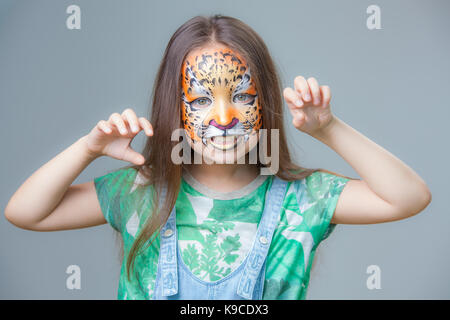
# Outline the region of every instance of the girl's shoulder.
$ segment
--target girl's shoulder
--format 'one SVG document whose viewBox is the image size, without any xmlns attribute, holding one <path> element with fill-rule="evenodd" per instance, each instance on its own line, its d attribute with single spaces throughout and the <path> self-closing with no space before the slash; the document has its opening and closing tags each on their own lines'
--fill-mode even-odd
<svg viewBox="0 0 450 320">
<path fill-rule="evenodd" d="M 350 179 L 331 172 L 319 171 L 315 171 L 304 178 L 292 181 L 288 189 L 287 196 L 289 200 L 286 210 L 287 220 L 290 224 L 296 221 L 302 221 L 302 226 L 298 226 L 301 230 L 310 232 L 316 244 L 327 238 L 336 225 L 330 223 L 335 210 L 339 196 L 346 184 Z M 289 214 L 293 212 L 297 213 L 295 215 Z"/>
<path fill-rule="evenodd" d="M 109 172 L 101 176 L 94 178 L 94 182 L 97 195 L 104 217 L 116 230 L 122 232 L 126 225 L 133 216 L 135 212 L 139 213 L 146 210 L 141 209 L 150 206 L 152 188 L 148 188 L 147 180 L 140 170 L 133 167 L 123 167 Z"/>
<path fill-rule="evenodd" d="M 147 175 L 143 173 L 143 171 L 134 167 L 127 166 L 107 172 L 106 174 L 94 178 L 95 185 L 107 185 L 112 188 L 131 191 L 140 186 L 145 186 L 149 179 Z"/>
<path fill-rule="evenodd" d="M 328 194 L 333 195 L 340 191 L 351 178 L 343 176 L 339 174 L 328 171 L 316 171 L 301 179 L 294 180 L 292 184 L 296 187 L 298 191 L 305 191 L 310 193 L 315 194 L 320 198 Z"/>
<path fill-rule="evenodd" d="M 336 191 L 336 188 L 339 188 L 345 185 L 346 182 L 350 180 L 350 179 L 337 174 L 331 173 L 333 172 L 316 171 L 304 179 L 304 184 L 310 189 L 320 192 L 332 191 Z"/>
<path fill-rule="evenodd" d="M 304 178 L 292 181 L 289 186 L 288 193 L 293 193 L 299 205 L 306 205 L 306 207 L 313 205 L 318 205 L 321 207 L 326 207 L 332 205 L 338 198 L 346 184 L 351 179 L 331 172 L 319 171 L 315 171 Z"/>
</svg>

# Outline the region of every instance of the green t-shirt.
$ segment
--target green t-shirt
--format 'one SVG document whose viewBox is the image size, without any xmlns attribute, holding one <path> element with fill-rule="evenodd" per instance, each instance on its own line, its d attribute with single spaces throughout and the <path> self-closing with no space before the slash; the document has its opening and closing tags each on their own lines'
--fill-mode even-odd
<svg viewBox="0 0 450 320">
<path fill-rule="evenodd" d="M 197 181 L 188 173 L 184 171 L 179 192 L 175 205 L 178 243 L 183 261 L 195 276 L 205 281 L 217 281 L 236 269 L 242 262 L 251 248 L 264 207 L 265 195 L 270 188 L 273 176 L 260 176 L 242 189 L 225 193 L 213 191 Z M 349 179 L 323 172 L 315 172 L 305 179 L 289 182 L 283 203 L 279 221 L 274 233 L 267 257 L 263 295 L 263 299 L 305 299 L 314 255 L 319 243 L 333 231 L 335 225 L 330 223 L 340 194 Z M 117 170 L 94 179 L 98 199 L 105 218 L 112 227 L 121 233 L 124 244 L 124 256 L 119 282 L 118 299 L 152 299 L 157 269 L 159 250 L 159 236 L 135 261 L 135 266 L 138 277 L 132 277 L 129 282 L 126 276 L 126 258 L 134 240 L 147 218 L 152 206 L 152 186 L 138 187 L 139 183 L 145 182 L 144 177 L 131 167 Z"/>
</svg>

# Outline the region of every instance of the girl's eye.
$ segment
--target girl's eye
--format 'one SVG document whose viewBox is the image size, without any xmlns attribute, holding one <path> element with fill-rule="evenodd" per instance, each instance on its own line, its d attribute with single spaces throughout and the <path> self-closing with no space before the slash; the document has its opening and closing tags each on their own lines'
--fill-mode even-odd
<svg viewBox="0 0 450 320">
<path fill-rule="evenodd" d="M 233 102 L 238 103 L 246 103 L 251 101 L 253 97 L 254 96 L 252 96 L 248 94 L 238 94 L 234 96 L 233 101 Z"/>
<path fill-rule="evenodd" d="M 211 100 L 208 98 L 199 98 L 191 102 L 191 106 L 199 108 L 203 108 L 209 106 L 211 104 Z"/>
</svg>

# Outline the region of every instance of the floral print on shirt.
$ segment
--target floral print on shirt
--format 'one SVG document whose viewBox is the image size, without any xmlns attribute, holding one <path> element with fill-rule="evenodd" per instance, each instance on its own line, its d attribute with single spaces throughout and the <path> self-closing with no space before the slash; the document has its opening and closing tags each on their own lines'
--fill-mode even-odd
<svg viewBox="0 0 450 320">
<path fill-rule="evenodd" d="M 183 179 L 175 206 L 176 211 L 178 243 L 183 261 L 195 276 L 205 281 L 217 281 L 231 272 L 240 265 L 250 249 L 264 206 L 265 194 L 270 188 L 273 177 L 269 177 L 259 187 L 249 194 L 241 198 L 229 200 L 220 200 L 208 198 L 193 188 Z M 308 285 L 311 267 L 317 247 L 335 228 L 335 224 L 330 224 L 339 196 L 349 179 L 324 172 L 315 172 L 305 179 L 289 182 L 279 218 L 267 256 L 263 299 L 305 299 Z M 119 282 L 118 299 L 152 299 L 158 263 L 159 249 L 159 235 L 155 240 L 135 261 L 136 276 L 128 280 L 126 276 L 126 258 L 134 240 L 147 218 L 151 207 L 152 186 L 140 187 L 136 184 L 145 180 L 134 168 L 122 168 L 94 179 L 98 199 L 105 218 L 112 227 L 121 233 L 124 244 L 124 257 Z"/>
</svg>

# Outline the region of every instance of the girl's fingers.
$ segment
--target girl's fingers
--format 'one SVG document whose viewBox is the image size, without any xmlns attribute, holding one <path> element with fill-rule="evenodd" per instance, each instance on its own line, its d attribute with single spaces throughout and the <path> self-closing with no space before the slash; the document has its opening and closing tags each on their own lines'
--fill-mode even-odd
<svg viewBox="0 0 450 320">
<path fill-rule="evenodd" d="M 143 117 L 138 118 L 133 110 L 128 108 L 121 115 L 117 113 L 113 113 L 107 123 L 111 127 L 116 127 L 121 135 L 127 135 L 130 130 L 133 133 L 137 133 L 143 128 L 146 134 L 150 136 L 153 135 L 153 127 L 147 119 Z M 129 131 L 126 126 L 130 127 Z"/>
<path fill-rule="evenodd" d="M 299 93 L 288 87 L 283 90 L 283 94 L 286 101 L 289 107 L 290 112 L 293 117 L 293 122 L 294 126 L 299 126 L 304 119 L 305 117 L 304 112 L 302 107 L 304 104 L 301 96 Z M 297 105 L 299 103 L 302 105 Z"/>
<path fill-rule="evenodd" d="M 331 98 L 331 92 L 330 87 L 326 85 L 321 85 L 320 88 L 322 95 L 323 98 L 322 105 L 324 107 L 328 106 L 330 102 Z"/>
<path fill-rule="evenodd" d="M 300 76 L 297 76 L 294 80 L 294 84 L 296 91 L 297 91 L 302 94 L 303 98 L 303 100 L 307 102 L 311 101 L 311 94 L 308 83 L 307 82 L 304 77 Z"/>
<path fill-rule="evenodd" d="M 145 158 L 139 153 L 130 147 L 128 147 L 125 152 L 122 160 L 133 163 L 137 165 L 141 165 L 145 162 Z"/>
<path fill-rule="evenodd" d="M 97 125 L 104 133 L 108 134 L 112 132 L 112 130 L 106 121 L 102 120 L 100 120 Z"/>
<path fill-rule="evenodd" d="M 283 92 L 284 97 L 288 104 L 289 106 L 289 104 L 296 107 L 301 107 L 304 105 L 301 94 L 298 93 L 293 90 L 292 88 L 288 87 L 284 89 Z"/>
<path fill-rule="evenodd" d="M 128 129 L 127 131 L 126 126 L 124 120 L 121 115 L 120 115 L 117 113 L 113 113 L 110 117 L 109 122 L 115 126 L 119 131 L 121 135 L 125 135 L 128 134 Z"/>
<path fill-rule="evenodd" d="M 315 106 L 319 106 L 321 101 L 321 94 L 318 82 L 317 81 L 314 77 L 310 77 L 307 81 L 309 85 L 310 90 L 313 98 L 313 103 Z"/>
<path fill-rule="evenodd" d="M 293 125 L 297 127 L 301 126 L 306 120 L 306 117 L 303 111 L 297 110 L 300 112 L 295 116 L 293 118 Z"/>
<path fill-rule="evenodd" d="M 122 113 L 122 118 L 128 123 L 133 133 L 138 133 L 140 130 L 140 126 L 137 117 L 135 113 L 132 109 L 128 108 Z"/>
<path fill-rule="evenodd" d="M 154 135 L 153 134 L 153 128 L 151 124 L 146 118 L 142 117 L 141 116 L 138 120 L 142 127 L 143 128 L 144 128 L 146 134 L 150 136 Z"/>
</svg>

